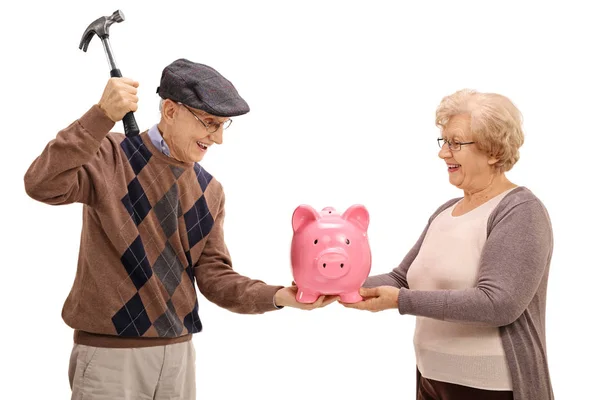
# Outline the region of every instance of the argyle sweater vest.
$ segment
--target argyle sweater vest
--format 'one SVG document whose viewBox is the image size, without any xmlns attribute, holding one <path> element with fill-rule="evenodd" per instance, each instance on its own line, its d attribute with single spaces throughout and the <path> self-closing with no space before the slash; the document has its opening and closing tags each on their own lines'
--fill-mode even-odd
<svg viewBox="0 0 600 400">
<path fill-rule="evenodd" d="M 224 308 L 239 313 L 261 313 L 277 309 L 273 303 L 273 296 L 280 287 L 242 276 L 234 271 L 224 239 L 224 194 L 221 184 L 197 163 L 183 163 L 165 155 L 155 148 L 146 132 L 131 138 L 110 131 L 114 124 L 98 106 L 93 106 L 89 111 L 58 134 L 34 161 L 25 175 L 25 189 L 32 198 L 50 204 L 84 203 L 80 252 L 74 284 L 64 304 L 62 315 L 65 322 L 76 330 L 75 342 L 112 347 L 129 347 L 173 343 L 189 339 L 190 335 L 201 330 L 195 283 L 207 299 Z"/>
</svg>

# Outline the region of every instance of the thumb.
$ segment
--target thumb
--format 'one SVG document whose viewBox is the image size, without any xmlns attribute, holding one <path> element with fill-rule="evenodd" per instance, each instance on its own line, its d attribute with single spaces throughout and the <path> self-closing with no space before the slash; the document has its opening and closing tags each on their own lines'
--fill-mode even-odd
<svg viewBox="0 0 600 400">
<path fill-rule="evenodd" d="M 377 287 L 371 288 L 367 288 L 361 287 L 359 291 L 359 294 L 364 297 L 378 297 L 379 295 L 379 288 Z"/>
</svg>

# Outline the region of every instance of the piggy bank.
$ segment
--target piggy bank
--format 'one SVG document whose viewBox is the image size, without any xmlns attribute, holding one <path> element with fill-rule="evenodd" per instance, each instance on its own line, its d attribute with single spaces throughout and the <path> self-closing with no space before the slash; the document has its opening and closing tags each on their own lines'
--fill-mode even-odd
<svg viewBox="0 0 600 400">
<path fill-rule="evenodd" d="M 369 213 L 363 205 L 352 205 L 342 215 L 331 207 L 327 207 L 318 212 L 310 205 L 300 205 L 295 210 L 292 217 L 293 234 L 291 248 L 291 264 L 293 277 L 298 289 L 296 299 L 299 303 L 314 303 L 320 295 L 339 295 L 341 302 L 352 304 L 363 300 L 358 291 L 369 275 L 371 268 L 371 253 L 367 233 L 369 222 Z"/>
</svg>

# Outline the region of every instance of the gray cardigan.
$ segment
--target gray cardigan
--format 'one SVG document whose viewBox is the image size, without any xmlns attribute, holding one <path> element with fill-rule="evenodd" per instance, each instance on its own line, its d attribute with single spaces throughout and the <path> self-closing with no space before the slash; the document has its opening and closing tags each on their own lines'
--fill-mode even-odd
<svg viewBox="0 0 600 400">
<path fill-rule="evenodd" d="M 411 290 L 406 281 L 407 272 L 418 253 L 430 224 L 440 212 L 458 202 L 460 198 L 451 199 L 435 211 L 418 240 L 399 265 L 389 273 L 369 277 L 363 286 L 368 287 L 387 285 L 399 288 L 398 307 L 399 313 L 434 318 L 440 320 L 499 327 L 502 343 L 510 369 L 515 400 L 554 400 L 546 352 L 545 325 L 546 294 L 549 270 L 553 249 L 553 236 L 550 218 L 542 202 L 526 187 L 517 187 L 503 198 L 490 215 L 487 227 L 487 240 L 481 253 L 479 277 L 475 287 L 463 290 L 445 290 L 425 291 Z"/>
</svg>

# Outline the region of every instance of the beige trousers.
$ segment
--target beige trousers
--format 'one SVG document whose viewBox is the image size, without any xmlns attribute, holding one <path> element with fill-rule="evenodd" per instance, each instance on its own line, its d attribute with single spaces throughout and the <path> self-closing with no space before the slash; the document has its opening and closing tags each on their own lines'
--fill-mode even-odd
<svg viewBox="0 0 600 400">
<path fill-rule="evenodd" d="M 163 346 L 140 348 L 104 348 L 75 344 L 72 350 L 69 367 L 69 380 L 72 391 L 72 400 L 196 400 L 195 371 L 195 349 L 191 341 Z"/>
</svg>

